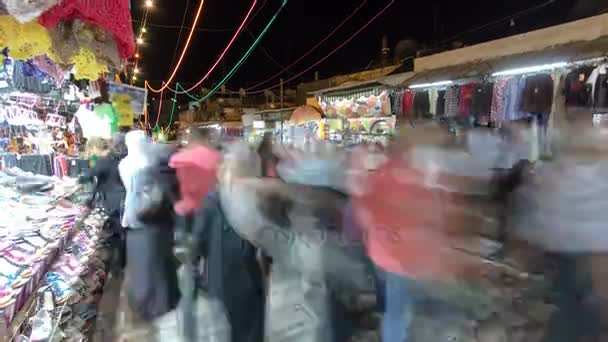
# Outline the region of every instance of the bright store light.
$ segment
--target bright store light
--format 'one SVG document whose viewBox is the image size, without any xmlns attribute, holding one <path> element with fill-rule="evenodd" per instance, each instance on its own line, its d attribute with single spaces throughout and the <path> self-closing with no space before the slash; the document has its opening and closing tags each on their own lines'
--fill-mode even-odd
<svg viewBox="0 0 608 342">
<path fill-rule="evenodd" d="M 137 37 L 136 43 L 140 45 L 144 43 L 143 39 L 140 37 L 138 39 Z"/>
<path fill-rule="evenodd" d="M 565 67 L 569 64 L 565 62 L 561 62 L 559 63 L 547 64 L 529 67 L 518 68 L 494 73 L 493 72 L 492 76 L 504 76 L 524 74 L 556 69 L 557 68 L 561 68 Z"/>
<path fill-rule="evenodd" d="M 139 69 L 138 68 L 134 68 L 133 72 L 136 74 L 140 73 L 139 72 Z"/>
<path fill-rule="evenodd" d="M 421 84 L 416 84 L 408 87 L 412 89 L 421 88 L 435 87 L 442 86 L 450 85 L 454 82 L 450 81 L 438 81 L 440 82 L 427 83 Z"/>
<path fill-rule="evenodd" d="M 145 6 L 149 8 L 153 6 L 153 1 L 151 0 L 146 0 L 145 5 Z"/>
<path fill-rule="evenodd" d="M 142 33 L 146 33 L 147 31 L 147 30 L 144 26 L 141 30 Z"/>
<path fill-rule="evenodd" d="M 134 75 L 132 78 L 133 81 L 136 81 L 137 79 L 136 75 L 135 77 Z"/>
<path fill-rule="evenodd" d="M 135 58 L 139 58 L 140 57 L 139 53 L 136 53 L 135 56 Z"/>
</svg>

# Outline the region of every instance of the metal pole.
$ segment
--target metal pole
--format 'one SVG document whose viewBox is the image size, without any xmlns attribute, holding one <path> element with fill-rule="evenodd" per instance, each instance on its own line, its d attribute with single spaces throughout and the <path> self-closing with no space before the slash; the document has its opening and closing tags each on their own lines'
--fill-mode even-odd
<svg viewBox="0 0 608 342">
<path fill-rule="evenodd" d="M 284 99 L 284 89 L 283 80 L 281 77 L 280 82 L 280 108 L 281 112 L 280 116 L 281 120 L 281 143 L 285 142 L 284 141 L 284 136 L 283 138 L 284 132 L 284 115 L 283 111 Z"/>
</svg>

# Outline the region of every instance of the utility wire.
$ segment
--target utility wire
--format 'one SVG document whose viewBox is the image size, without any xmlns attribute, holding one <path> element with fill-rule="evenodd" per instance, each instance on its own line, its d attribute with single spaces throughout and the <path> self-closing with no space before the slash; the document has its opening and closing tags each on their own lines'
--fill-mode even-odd
<svg viewBox="0 0 608 342">
<path fill-rule="evenodd" d="M 383 14 L 394 4 L 396 0 L 392 0 L 364 25 L 360 28 L 346 40 L 324 57 L 319 60 L 301 72 L 288 79 L 282 83 L 285 84 L 290 82 L 304 74 L 320 64 L 333 55 L 349 43 L 355 38 L 373 22 L 377 19 Z M 260 94 L 266 91 L 274 89 L 280 87 L 281 83 L 264 89 L 248 92 L 246 93 L 250 94 Z M 250 89 L 254 87 L 248 88 Z"/>
<path fill-rule="evenodd" d="M 181 38 L 185 23 L 189 7 L 190 0 L 186 0 L 186 5 L 182 19 L 182 23 L 181 24 L 177 42 L 175 47 L 173 56 L 172 61 L 170 65 L 174 65 L 175 59 L 177 55 L 177 52 L 179 48 L 181 42 Z"/>
<path fill-rule="evenodd" d="M 286 69 L 290 69 L 312 53 L 330 38 L 343 26 L 354 17 L 357 12 L 362 9 L 368 0 L 363 0 L 363 2 L 348 16 L 337 26 L 319 42 L 299 58 L 288 66 L 287 65 Z M 270 82 L 279 76 L 285 71 L 279 71 L 279 72 L 270 77 L 269 77 L 264 80 L 259 82 L 253 86 L 246 88 L 247 92 Z"/>
<path fill-rule="evenodd" d="M 147 24 L 146 22 L 147 27 L 151 27 L 165 29 L 180 29 L 178 30 L 185 29 L 192 30 L 191 26 L 169 25 L 161 24 L 157 24 L 148 22 Z M 196 28 L 193 30 L 203 32 L 215 32 L 219 33 L 226 32 L 231 32 L 235 30 L 237 28 Z M 132 21 L 137 23 L 142 22 L 139 20 L 132 20 Z"/>
</svg>

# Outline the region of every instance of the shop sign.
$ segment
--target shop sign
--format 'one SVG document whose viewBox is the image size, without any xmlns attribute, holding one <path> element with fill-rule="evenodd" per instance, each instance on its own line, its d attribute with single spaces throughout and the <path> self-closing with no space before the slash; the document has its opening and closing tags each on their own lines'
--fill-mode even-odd
<svg viewBox="0 0 608 342">
<path fill-rule="evenodd" d="M 124 102 L 124 105 L 129 104 L 131 108 L 130 113 L 140 116 L 144 114 L 146 106 L 147 96 L 147 90 L 144 88 L 136 87 L 128 85 L 111 82 L 109 82 L 109 92 L 110 98 L 114 103 L 114 97 L 120 95 L 120 102 Z"/>
</svg>

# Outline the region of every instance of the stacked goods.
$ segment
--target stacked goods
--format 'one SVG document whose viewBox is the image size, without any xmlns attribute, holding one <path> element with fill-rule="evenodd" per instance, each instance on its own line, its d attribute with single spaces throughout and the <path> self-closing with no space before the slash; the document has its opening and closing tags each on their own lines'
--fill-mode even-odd
<svg viewBox="0 0 608 342">
<path fill-rule="evenodd" d="M 48 340 L 57 338 L 61 340 L 76 341 L 82 340 L 94 326 L 94 322 L 97 315 L 97 306 L 100 300 L 106 276 L 107 265 L 110 254 L 102 230 L 105 218 L 103 214 L 95 212 L 89 215 L 79 226 L 76 233 L 50 268 L 44 278 L 44 282 L 38 293 L 38 303 L 35 314 L 28 330 L 31 340 Z"/>
<path fill-rule="evenodd" d="M 9 326 L 19 311 L 25 307 L 32 294 L 41 282 L 57 254 L 66 244 L 75 228 L 77 217 L 83 214 L 84 209 L 65 199 L 73 190 L 73 185 L 66 182 L 60 183 L 45 177 L 29 176 L 15 169 L 0 174 L 0 198 L 4 211 L 11 214 L 5 216 L 0 224 L 2 276 L 0 303 L 1 301 L 0 314 L 5 330 Z M 27 190 L 32 190 L 37 192 L 23 193 Z"/>
<path fill-rule="evenodd" d="M 90 307 L 97 299 L 92 294 L 100 288 L 105 277 L 104 262 L 99 261 L 100 233 L 105 217 L 96 213 L 87 217 L 88 211 L 85 207 L 74 203 L 79 188 L 73 180 L 59 180 L 55 178 L 33 175 L 14 168 L 0 173 L 0 199 L 3 209 L 7 213 L 0 224 L 0 265 L 2 270 L 0 276 L 0 316 L 2 328 L 1 336 L 11 339 L 23 331 L 27 319 L 38 305 L 60 307 L 64 304 L 75 304 L 69 308 L 74 316 L 87 318 L 91 313 Z M 33 319 L 31 324 L 37 327 L 39 320 Z M 41 296 L 47 299 L 37 301 Z"/>
</svg>

